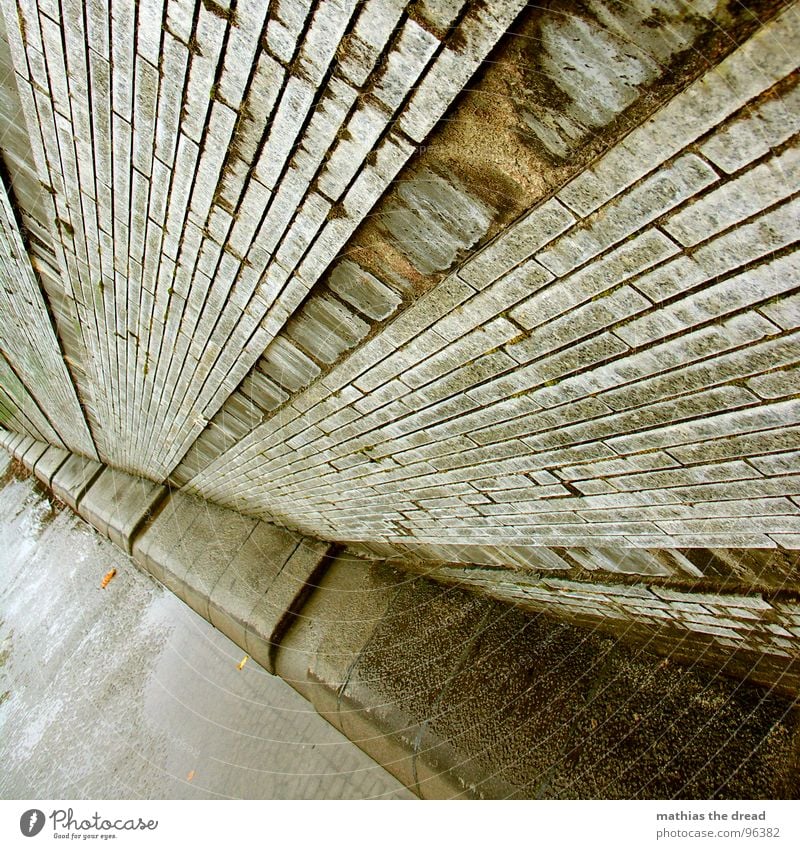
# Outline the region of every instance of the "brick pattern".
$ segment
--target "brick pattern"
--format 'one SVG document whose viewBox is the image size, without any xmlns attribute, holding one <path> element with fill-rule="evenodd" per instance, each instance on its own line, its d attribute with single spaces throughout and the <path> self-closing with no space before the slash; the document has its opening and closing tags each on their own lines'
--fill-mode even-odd
<svg viewBox="0 0 800 849">
<path fill-rule="evenodd" d="M 2 0 L 17 80 L 42 181 L 52 189 L 57 221 L 55 238 L 68 307 L 78 321 L 86 371 L 80 390 L 90 403 L 99 456 L 116 466 L 161 480 L 168 474 L 313 289 L 314 284 L 420 141 L 441 115 L 524 4 L 521 0 L 455 5 L 452 26 L 438 34 L 410 15 L 412 3 L 379 0 L 284 0 L 270 5 L 258 0 L 160 0 L 103 2 Z M 343 321 L 350 322 L 345 348 L 360 340 L 368 327 L 342 298 L 320 298 L 294 321 L 308 324 L 307 333 L 338 333 Z M 258 399 L 283 391 L 264 376 Z"/>
<path fill-rule="evenodd" d="M 4 426 L 18 434 L 25 434 L 38 440 L 44 440 L 56 445 L 63 445 L 58 435 L 22 382 L 13 370 L 4 356 L 0 356 L 0 419 Z"/>
<path fill-rule="evenodd" d="M 91 436 L 69 375 L 38 284 L 19 231 L 4 185 L 0 182 L 0 316 L 0 411 L 3 421 L 19 431 L 58 445 L 64 445 L 89 457 L 95 454 Z"/>
<path fill-rule="evenodd" d="M 667 548 L 718 547 L 797 548 L 800 528 L 798 498 L 797 307 L 797 72 L 793 46 L 800 32 L 800 13 L 794 4 L 585 171 L 532 211 L 328 373 L 191 479 L 188 490 L 324 538 L 375 543 L 437 559 L 468 560 L 466 545 L 503 556 L 514 545 Z"/>
</svg>

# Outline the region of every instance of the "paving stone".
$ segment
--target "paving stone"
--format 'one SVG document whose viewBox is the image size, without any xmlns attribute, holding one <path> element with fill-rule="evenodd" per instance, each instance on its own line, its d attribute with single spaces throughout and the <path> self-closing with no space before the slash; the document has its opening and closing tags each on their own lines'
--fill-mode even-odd
<svg viewBox="0 0 800 849">
<path fill-rule="evenodd" d="M 21 459 L 29 448 L 38 442 L 35 438 L 24 433 L 19 433 L 13 432 L 9 441 L 9 451 L 15 459 L 21 462 Z"/>
<path fill-rule="evenodd" d="M 205 619 L 209 619 L 209 598 L 216 584 L 258 524 L 256 519 L 206 503 L 170 554 L 170 566 L 165 575 L 164 584 L 174 592 Z"/>
</svg>

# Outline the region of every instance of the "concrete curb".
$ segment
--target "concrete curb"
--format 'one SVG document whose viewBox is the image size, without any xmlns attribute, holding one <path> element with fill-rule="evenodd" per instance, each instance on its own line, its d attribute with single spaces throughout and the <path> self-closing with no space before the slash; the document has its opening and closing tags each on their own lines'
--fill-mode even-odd
<svg viewBox="0 0 800 849">
<path fill-rule="evenodd" d="M 97 529 L 130 554 L 133 538 L 168 492 L 165 487 L 126 474 L 106 466 L 77 502 L 77 512 Z"/>
<path fill-rule="evenodd" d="M 94 460 L 88 459 L 76 454 L 72 454 L 55 473 L 52 480 L 52 489 L 55 496 L 77 512 L 77 504 L 96 480 L 103 468 L 102 464 Z"/>
</svg>

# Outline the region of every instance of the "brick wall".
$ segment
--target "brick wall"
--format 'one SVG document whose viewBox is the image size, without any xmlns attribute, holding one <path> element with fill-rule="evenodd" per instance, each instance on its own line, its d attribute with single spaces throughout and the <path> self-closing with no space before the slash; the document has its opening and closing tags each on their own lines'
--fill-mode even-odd
<svg viewBox="0 0 800 849">
<path fill-rule="evenodd" d="M 65 446 L 89 456 L 95 455 L 93 442 L 71 380 L 40 289 L 18 229 L 14 214 L 4 187 L 0 184 L 0 311 L 2 315 L 2 337 L 0 341 L 0 424 L 57 445 Z"/>
<path fill-rule="evenodd" d="M 683 591 L 645 582 L 632 584 L 574 581 L 555 576 L 511 574 L 485 568 L 431 567 L 416 568 L 428 578 L 478 594 L 511 603 L 524 611 L 541 613 L 558 620 L 613 636 L 678 662 L 717 665 L 724 674 L 754 681 L 791 696 L 796 695 L 800 681 L 800 660 L 797 649 L 797 638 L 800 634 L 800 608 L 792 594 L 775 594 Z M 407 571 L 414 564 L 402 563 Z"/>
<path fill-rule="evenodd" d="M 4 0 L 3 7 L 17 84 L 41 181 L 52 194 L 58 260 L 63 284 L 62 322 L 80 327 L 75 343 L 87 368 L 78 388 L 87 403 L 100 455 L 110 463 L 160 479 L 168 474 L 277 334 L 413 150 L 413 142 L 424 137 L 522 7 L 522 0 L 503 0 L 490 4 L 423 4 L 413 18 L 403 2 L 379 2 L 283 0 L 272 7 L 258 0 L 103 2 Z M 336 302 L 331 320 L 351 314 L 343 303 Z"/>
<path fill-rule="evenodd" d="M 798 538 L 797 415 L 797 222 L 796 60 L 791 47 L 798 34 L 798 11 L 793 6 L 624 138 L 595 164 L 521 219 L 354 353 L 190 481 L 190 490 L 249 511 L 271 515 L 310 533 L 340 539 L 406 545 L 437 559 L 455 560 L 465 544 L 501 549 L 516 545 L 797 548 Z"/>
<path fill-rule="evenodd" d="M 797 307 L 798 4 L 760 2 L 722 11 L 701 6 L 653 20 L 646 2 L 615 11 L 601 4 L 565 3 L 535 11 L 514 0 L 487 3 L 257 2 L 2 0 L 17 92 L 42 188 L 37 215 L 21 197 L 23 236 L 47 224 L 53 267 L 36 265 L 89 431 L 102 461 L 322 538 L 364 545 L 374 554 L 407 553 L 432 560 L 506 564 L 527 560 L 535 549 L 620 550 L 771 549 L 792 552 L 800 540 Z M 39 393 L 40 421 L 13 419 L 14 392 L 37 396 L 32 371 L 3 379 L 9 426 L 49 440 L 70 414 Z M 543 47 L 525 68 L 520 46 L 535 34 Z M 515 82 L 503 102 L 497 75 Z M 47 335 L 46 310 L 33 322 Z"/>
</svg>

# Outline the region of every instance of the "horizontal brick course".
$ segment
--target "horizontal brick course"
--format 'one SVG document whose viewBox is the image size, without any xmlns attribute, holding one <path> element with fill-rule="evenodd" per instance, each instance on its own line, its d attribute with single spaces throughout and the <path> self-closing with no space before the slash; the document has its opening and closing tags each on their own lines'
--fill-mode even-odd
<svg viewBox="0 0 800 849">
<path fill-rule="evenodd" d="M 775 393 L 793 377 L 769 378 L 776 366 L 791 367 L 795 341 L 777 312 L 796 286 L 796 256 L 786 250 L 794 230 L 796 200 L 784 202 L 778 175 L 788 168 L 793 148 L 775 156 L 768 147 L 722 177 L 685 145 L 697 138 L 686 136 L 684 144 L 653 153 L 653 165 L 593 206 L 581 206 L 576 190 L 544 203 L 499 236 L 444 283 L 409 308 L 274 418 L 262 424 L 190 484 L 194 490 L 222 499 L 235 498 L 306 531 L 389 544 L 423 544 L 430 556 L 453 537 L 515 561 L 510 547 L 522 528 L 527 542 L 549 545 L 607 538 L 631 550 L 722 545 L 767 547 L 793 535 L 792 454 L 772 456 L 771 451 L 792 449 L 796 403 Z M 720 95 L 703 131 L 708 149 L 737 123 L 740 102 L 723 108 Z M 663 109 L 664 115 L 699 108 L 691 87 Z M 346 387 L 360 390 L 357 399 L 331 405 L 333 394 Z M 605 157 L 629 156 L 629 138 Z M 766 96 L 745 114 L 769 112 Z M 776 33 L 792 25 L 786 15 L 772 25 Z M 459 286 L 459 277 L 480 291 Z"/>
<path fill-rule="evenodd" d="M 646 550 L 734 546 L 796 550 L 797 358 L 796 145 L 794 62 L 786 54 L 798 34 L 796 9 L 788 8 L 607 150 L 571 181 L 561 175 L 518 220 L 496 230 L 490 202 L 435 160 L 407 162 L 524 5 L 516 0 L 454 7 L 433 27 L 418 4 L 284 1 L 271 6 L 242 0 L 228 16 L 199 3 L 131 4 L 114 0 L 109 23 L 95 3 L 86 16 L 71 3 L 58 21 L 25 4 L 25 31 L 11 34 L 17 72 L 36 111 L 35 155 L 52 194 L 53 234 L 65 294 L 57 303 L 82 355 L 82 370 L 67 373 L 54 335 L 43 332 L 38 340 L 60 363 L 36 362 L 48 372 L 47 393 L 20 393 L 9 376 L 0 401 L 21 430 L 92 454 L 85 433 L 66 433 L 66 421 L 91 422 L 101 460 L 161 481 L 171 473 L 187 490 L 320 537 L 419 548 L 429 557 L 532 565 L 537 546 L 585 547 L 584 568 L 656 575 L 674 571 Z M 403 284 L 369 264 L 356 231 L 395 180 L 372 229 L 421 273 Z M 24 350 L 22 316 L 7 333 L 20 359 Z M 630 552 L 616 562 L 601 553 L 606 545 Z M 51 328 L 42 310 L 35 324 Z"/>
</svg>

